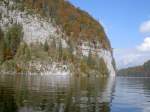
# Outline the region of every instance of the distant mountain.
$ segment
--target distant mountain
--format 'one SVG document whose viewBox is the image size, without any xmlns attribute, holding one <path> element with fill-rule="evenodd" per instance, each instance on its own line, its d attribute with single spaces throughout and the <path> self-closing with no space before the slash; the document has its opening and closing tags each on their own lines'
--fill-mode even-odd
<svg viewBox="0 0 150 112">
<path fill-rule="evenodd" d="M 110 43 L 101 24 L 98 22 L 86 12 L 80 9 L 75 7 L 67 1 L 63 0 L 0 0 L 0 72 L 3 73 L 34 73 L 63 74 L 75 72 L 87 73 L 91 72 L 95 72 L 102 75 L 115 75 L 115 63 Z"/>
<path fill-rule="evenodd" d="M 123 69 L 119 70 L 117 74 L 121 76 L 150 76 L 150 60 L 146 62 L 141 66 L 138 66 L 125 69 Z"/>
</svg>

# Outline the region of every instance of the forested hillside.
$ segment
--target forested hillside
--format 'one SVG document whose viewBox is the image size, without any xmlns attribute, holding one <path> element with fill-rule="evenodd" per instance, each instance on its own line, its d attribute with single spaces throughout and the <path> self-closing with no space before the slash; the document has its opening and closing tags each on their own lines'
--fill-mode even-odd
<svg viewBox="0 0 150 112">
<path fill-rule="evenodd" d="M 145 76 L 150 76 L 150 60 L 146 62 L 141 66 L 138 66 L 125 69 L 119 70 L 117 74 L 121 76 L 142 76 L 140 77 Z"/>
</svg>

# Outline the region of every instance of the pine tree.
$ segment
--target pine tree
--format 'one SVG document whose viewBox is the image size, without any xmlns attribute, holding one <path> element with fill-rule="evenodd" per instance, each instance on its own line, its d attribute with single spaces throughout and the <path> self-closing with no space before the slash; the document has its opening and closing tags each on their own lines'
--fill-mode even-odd
<svg viewBox="0 0 150 112">
<path fill-rule="evenodd" d="M 106 64 L 102 58 L 99 60 L 99 71 L 102 76 L 107 76 L 108 74 L 108 70 Z"/>
<path fill-rule="evenodd" d="M 62 43 L 60 39 L 59 44 L 59 50 L 58 48 L 59 52 L 58 50 L 59 54 L 59 59 L 61 59 L 63 54 Z"/>
<path fill-rule="evenodd" d="M 91 68 L 92 64 L 92 53 L 90 48 L 88 55 L 87 63 L 89 67 L 90 66 Z"/>
<path fill-rule="evenodd" d="M 28 43 L 22 42 L 19 47 L 15 56 L 18 60 L 20 57 L 20 59 L 24 59 L 28 61 L 29 60 L 31 59 L 31 52 L 29 46 L 26 44 Z"/>
<path fill-rule="evenodd" d="M 47 40 L 46 40 L 44 44 L 44 51 L 48 52 L 47 51 L 49 50 L 49 46 Z"/>
<path fill-rule="evenodd" d="M 53 40 L 51 44 L 51 48 L 56 49 L 56 41 L 54 37 Z"/>
<path fill-rule="evenodd" d="M 25 56 L 26 60 L 30 60 L 31 58 L 31 52 L 28 46 L 28 44 L 25 49 Z"/>
<path fill-rule="evenodd" d="M 1 29 L 0 27 L 0 62 L 1 64 L 3 60 L 3 56 L 4 44 L 4 34 L 2 30 Z"/>
<path fill-rule="evenodd" d="M 21 41 L 23 38 L 22 26 L 18 24 L 15 24 L 13 25 L 9 28 L 8 29 L 7 33 L 6 31 L 6 36 L 5 40 L 6 46 L 8 48 L 5 48 L 9 50 L 7 51 L 10 51 L 10 55 L 11 53 L 13 57 L 16 53 Z"/>
<path fill-rule="evenodd" d="M 68 49 L 70 56 L 70 57 L 73 61 L 73 50 L 74 52 L 73 46 L 73 42 L 69 39 L 68 43 L 69 47 Z"/>
<path fill-rule="evenodd" d="M 34 6 L 36 0 L 32 0 L 32 6 Z"/>
<path fill-rule="evenodd" d="M 55 38 L 53 38 L 53 40 L 51 42 L 50 47 L 48 53 L 48 55 L 52 57 L 53 59 L 56 58 L 57 53 L 56 44 Z"/>
</svg>

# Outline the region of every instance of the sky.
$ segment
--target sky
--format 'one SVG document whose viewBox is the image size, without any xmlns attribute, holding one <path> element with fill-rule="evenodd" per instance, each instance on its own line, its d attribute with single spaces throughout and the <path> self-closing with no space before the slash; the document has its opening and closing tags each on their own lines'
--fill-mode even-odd
<svg viewBox="0 0 150 112">
<path fill-rule="evenodd" d="M 123 68 L 127 68 L 127 67 L 140 65 L 142 64 L 149 59 L 150 59 L 150 4 L 150 0 L 68 0 L 77 7 L 86 11 L 104 26 L 104 28 L 110 40 L 111 44 L 114 49 L 114 55 L 117 65 L 118 69 Z"/>
</svg>

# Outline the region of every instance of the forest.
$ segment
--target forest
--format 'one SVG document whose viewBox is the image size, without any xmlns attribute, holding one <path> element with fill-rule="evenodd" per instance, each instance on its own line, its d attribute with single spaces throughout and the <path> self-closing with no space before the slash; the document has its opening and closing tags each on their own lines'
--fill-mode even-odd
<svg viewBox="0 0 150 112">
<path fill-rule="evenodd" d="M 120 76 L 138 76 L 136 77 L 148 76 L 149 78 L 150 74 L 150 60 L 144 63 L 144 64 L 140 66 L 132 67 L 125 69 L 123 69 L 119 70 L 117 74 Z"/>
</svg>

